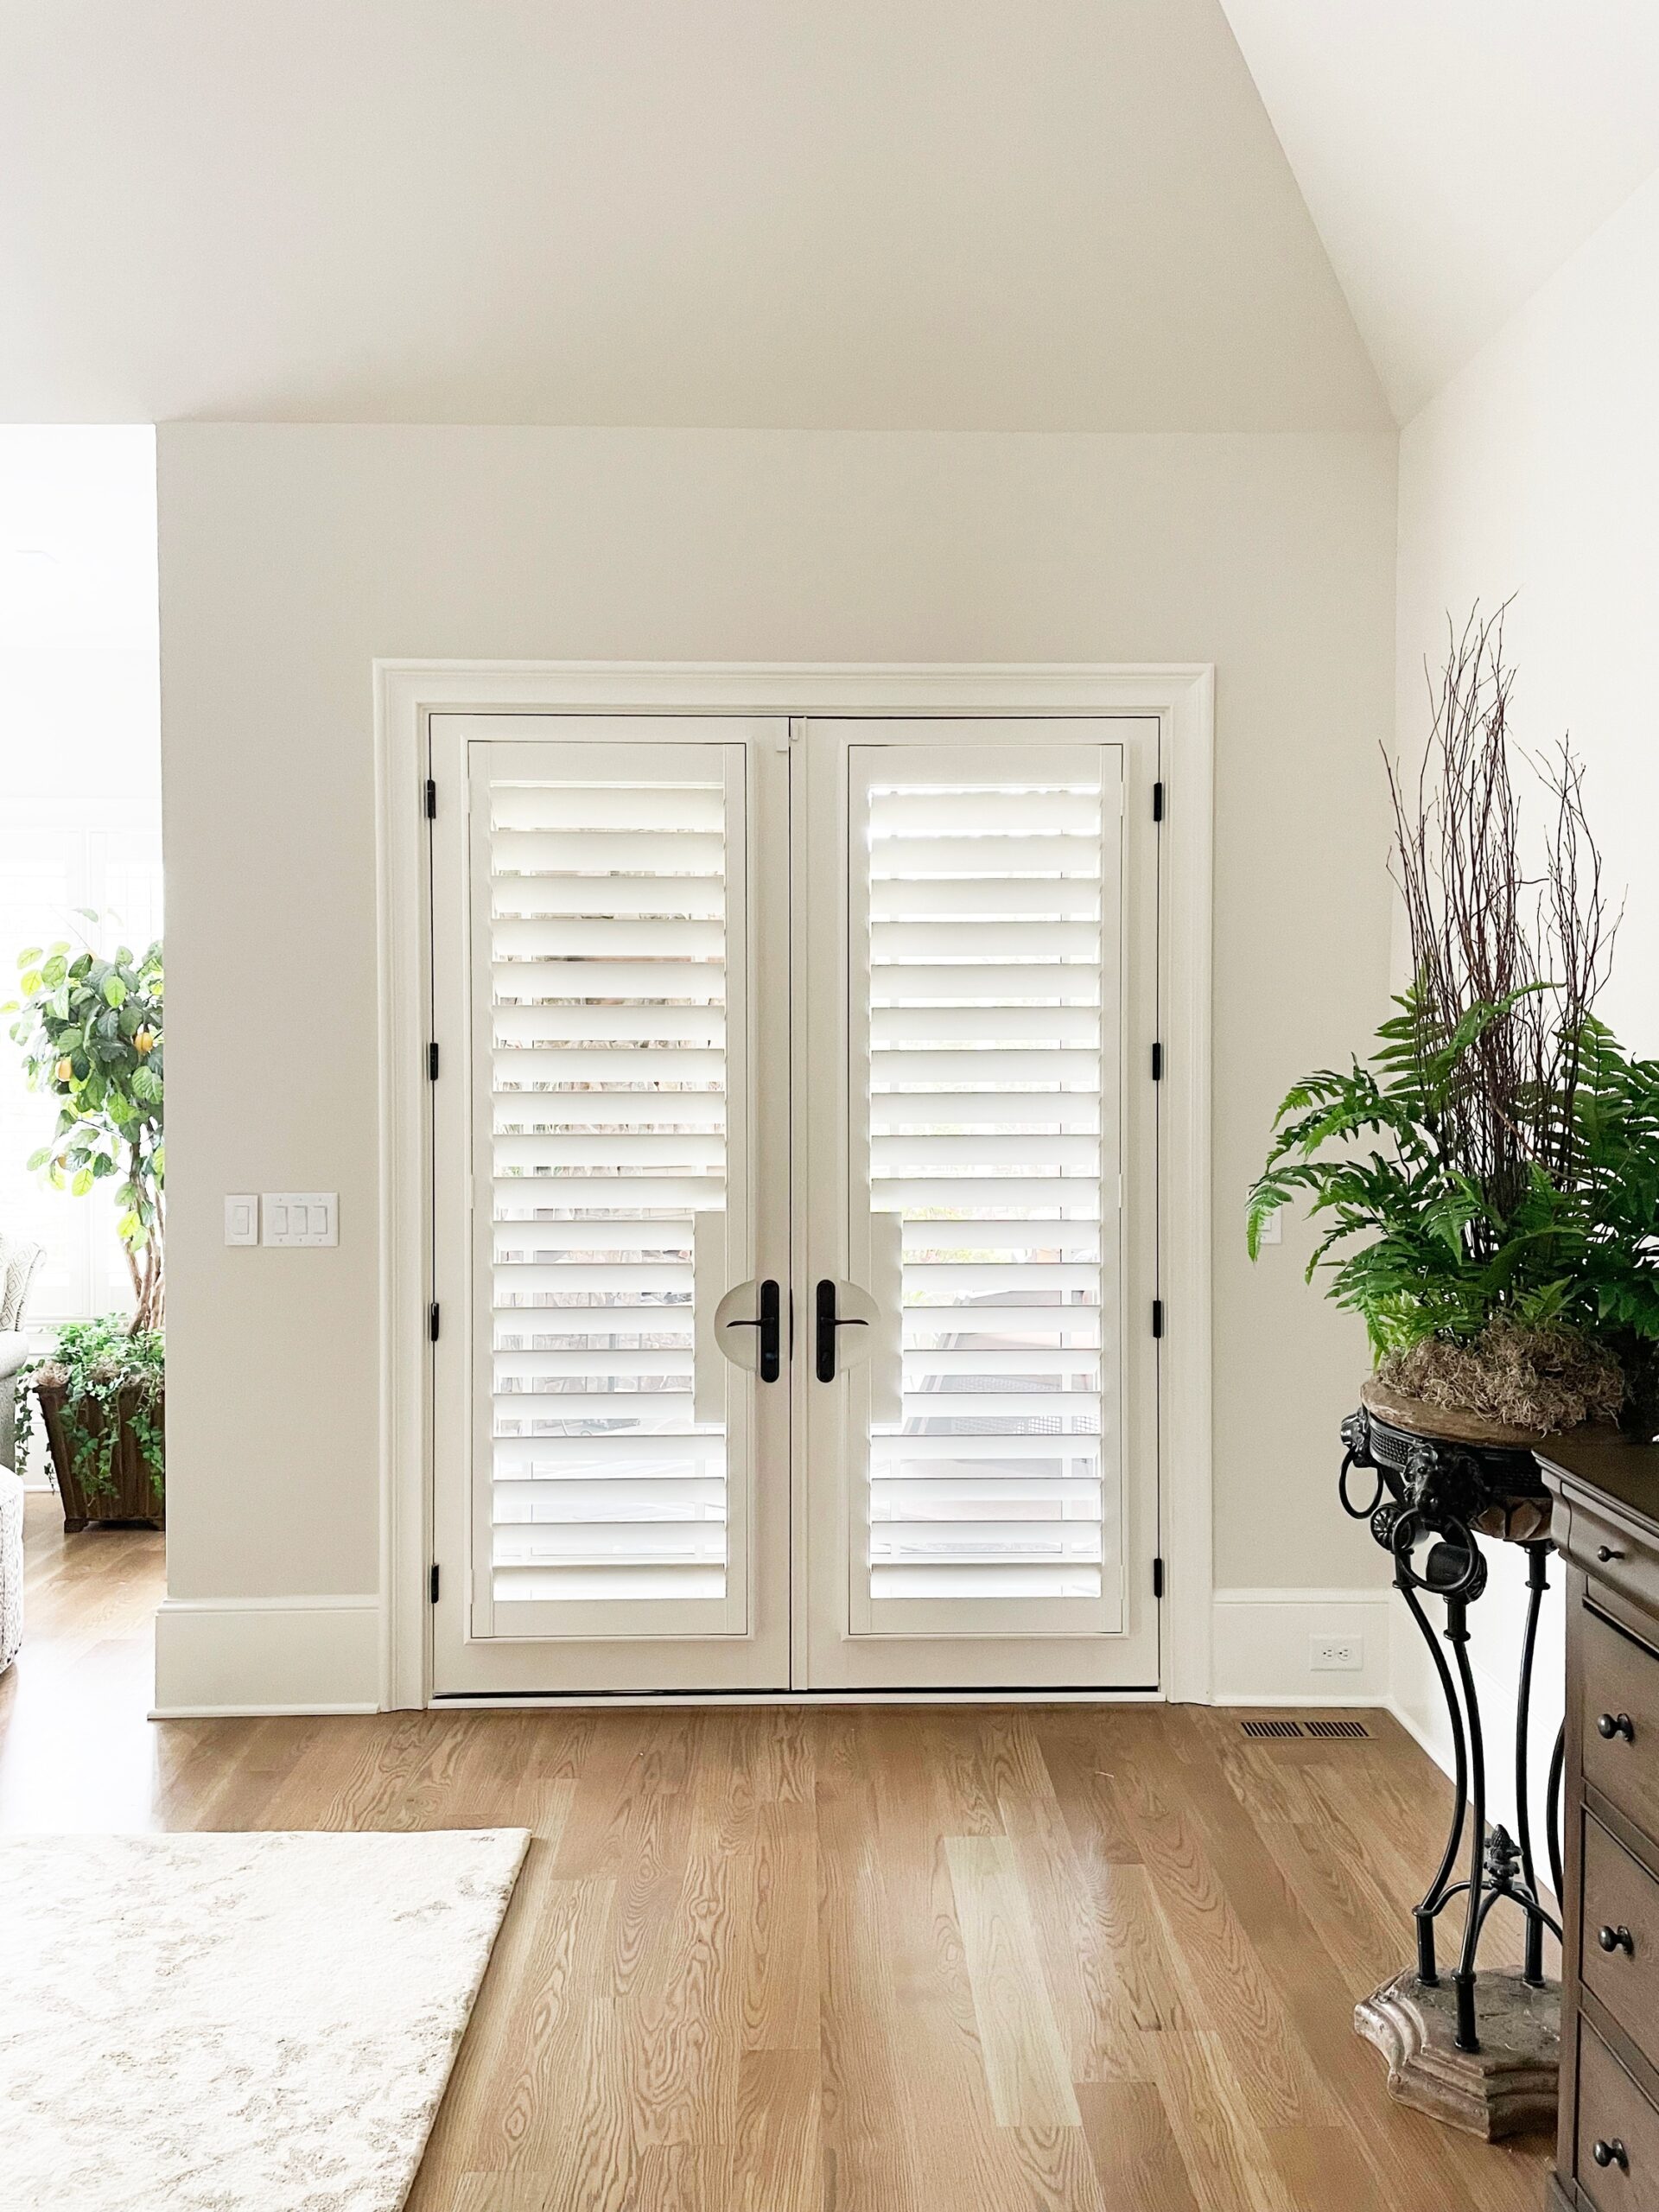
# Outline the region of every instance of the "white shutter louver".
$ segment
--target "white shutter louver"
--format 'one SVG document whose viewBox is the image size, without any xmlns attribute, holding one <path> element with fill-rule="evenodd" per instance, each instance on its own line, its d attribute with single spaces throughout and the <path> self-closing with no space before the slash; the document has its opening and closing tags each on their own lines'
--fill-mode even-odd
<svg viewBox="0 0 1659 2212">
<path fill-rule="evenodd" d="M 488 1534 L 494 1607 L 597 1605 L 723 1600 L 728 1583 L 728 1475 L 724 1428 L 696 1416 L 709 1408 L 707 1376 L 696 1377 L 694 1311 L 722 1288 L 695 1281 L 694 1249 L 723 1254 L 723 1238 L 697 1238 L 694 1217 L 726 1207 L 728 790 L 722 781 L 556 780 L 488 782 L 489 1171 L 493 1192 L 492 1395 Z"/>
<path fill-rule="evenodd" d="M 1103 1162 L 1103 1080 L 1116 1082 L 1117 991 L 1111 965 L 1120 791 L 1081 751 L 1075 776 L 979 781 L 940 758 L 935 779 L 873 769 L 868 789 L 868 1185 L 873 1208 L 902 1217 L 902 1418 L 872 1420 L 868 1485 L 868 1594 L 872 1600 L 1098 1599 L 1103 1589 L 1103 1454 L 1113 1420 L 1102 1325 L 1111 1299 L 1102 1204 L 1116 1207 L 1117 1164 Z"/>
</svg>

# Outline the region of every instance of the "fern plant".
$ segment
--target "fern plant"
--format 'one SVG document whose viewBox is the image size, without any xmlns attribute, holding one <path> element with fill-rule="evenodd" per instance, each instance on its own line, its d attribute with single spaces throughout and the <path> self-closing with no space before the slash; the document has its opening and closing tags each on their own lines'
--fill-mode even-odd
<svg viewBox="0 0 1659 2212">
<path fill-rule="evenodd" d="M 1449 1031 L 1435 1019 L 1421 986 L 1399 999 L 1368 1063 L 1314 1072 L 1292 1089 L 1279 1109 L 1267 1164 L 1249 1195 L 1246 1236 L 1254 1259 L 1268 1217 L 1302 1201 L 1324 1228 L 1306 1274 L 1328 1268 L 1335 1302 L 1362 1315 L 1377 1357 L 1436 1336 L 1468 1341 L 1500 1315 L 1531 1329 L 1562 1325 L 1610 1341 L 1628 1366 L 1659 1341 L 1659 1061 L 1630 1058 L 1598 1018 L 1583 1016 L 1567 1046 L 1575 1077 L 1570 1091 L 1521 1099 L 1528 1127 L 1553 1130 L 1547 1159 L 1526 1157 L 1502 1200 L 1459 1163 L 1459 1139 L 1484 1039 L 1513 1019 L 1518 1002 L 1549 993 L 1551 986 L 1533 983 L 1500 1001 L 1475 1003 Z"/>
</svg>

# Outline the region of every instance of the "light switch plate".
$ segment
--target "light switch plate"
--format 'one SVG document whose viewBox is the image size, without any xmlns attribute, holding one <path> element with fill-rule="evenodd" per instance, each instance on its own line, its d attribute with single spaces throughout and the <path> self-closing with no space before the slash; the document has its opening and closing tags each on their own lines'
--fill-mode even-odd
<svg viewBox="0 0 1659 2212">
<path fill-rule="evenodd" d="M 257 1246 L 260 1240 L 260 1206 L 257 1194 L 233 1194 L 225 1197 L 224 1241 L 226 1246 Z"/>
<path fill-rule="evenodd" d="M 287 1193 L 262 1194 L 263 1243 L 267 1247 L 333 1247 L 338 1244 L 338 1198 L 336 1193 Z"/>
</svg>

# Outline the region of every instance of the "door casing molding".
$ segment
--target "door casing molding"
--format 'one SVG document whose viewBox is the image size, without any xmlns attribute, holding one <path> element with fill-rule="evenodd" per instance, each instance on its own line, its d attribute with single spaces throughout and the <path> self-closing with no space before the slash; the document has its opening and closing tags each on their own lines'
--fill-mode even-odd
<svg viewBox="0 0 1659 2212">
<path fill-rule="evenodd" d="M 1166 1316 L 1159 1379 L 1161 1552 L 1165 1563 L 1162 1691 L 1172 1702 L 1208 1702 L 1211 1695 L 1212 1566 L 1211 1107 L 1214 668 L 1210 664 L 811 664 L 379 660 L 374 662 L 378 1032 L 378 1340 L 381 1704 L 385 1709 L 425 1707 L 430 1697 L 428 1575 L 432 1505 L 430 1096 L 425 1058 L 431 1020 L 425 787 L 430 716 L 435 713 L 677 714 L 1063 718 L 1115 713 L 1158 716 L 1165 808 L 1160 880 L 1160 989 L 1165 1050 L 1160 1142 L 1160 1288 Z"/>
</svg>

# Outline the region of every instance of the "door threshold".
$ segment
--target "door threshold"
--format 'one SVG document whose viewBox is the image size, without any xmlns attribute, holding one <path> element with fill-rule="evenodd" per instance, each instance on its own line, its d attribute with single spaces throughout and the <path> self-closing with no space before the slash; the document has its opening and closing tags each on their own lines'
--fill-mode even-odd
<svg viewBox="0 0 1659 2212">
<path fill-rule="evenodd" d="M 813 1691 L 709 1690 L 705 1691 L 590 1691 L 434 1693 L 428 1709 L 466 1710 L 613 1707 L 674 1707 L 862 1706 L 885 1707 L 950 1706 L 1038 1706 L 1052 1704 L 1141 1704 L 1163 1702 L 1163 1692 L 1154 1685 L 1116 1688 L 1065 1687 L 992 1690 L 978 1688 L 873 1691 L 840 1688 Z"/>
</svg>

